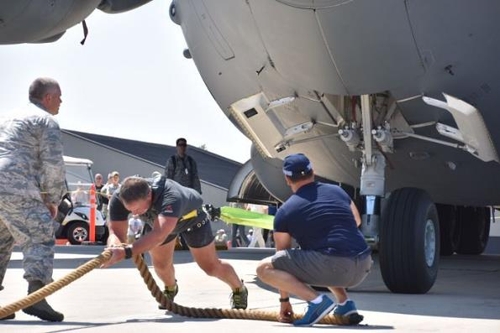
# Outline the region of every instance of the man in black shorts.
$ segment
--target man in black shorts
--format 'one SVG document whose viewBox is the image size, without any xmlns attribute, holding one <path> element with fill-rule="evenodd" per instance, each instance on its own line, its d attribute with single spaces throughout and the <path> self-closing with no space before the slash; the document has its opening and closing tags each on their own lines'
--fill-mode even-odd
<svg viewBox="0 0 500 333">
<path fill-rule="evenodd" d="M 195 190 L 183 186 L 174 181 L 161 176 L 148 180 L 138 177 L 129 177 L 124 180 L 120 189 L 115 192 L 110 200 L 110 207 L 109 212 L 110 218 L 109 225 L 110 235 L 108 239 L 108 247 L 113 253 L 111 259 L 102 266 L 108 267 L 124 259 L 149 251 L 155 271 L 165 286 L 164 294 L 168 299 L 173 300 L 178 291 L 173 262 L 173 254 L 175 247 L 175 239 L 180 233 L 185 240 L 195 261 L 207 274 L 218 278 L 227 284 L 232 288 L 231 307 L 237 309 L 247 309 L 247 289 L 239 278 L 230 264 L 221 261 L 217 255 L 209 219 L 201 208 L 203 201 L 201 195 Z M 128 218 L 129 214 L 137 215 L 147 224 L 151 227 L 151 231 L 132 244 L 121 246 L 127 241 Z"/>
<path fill-rule="evenodd" d="M 338 186 L 314 181 L 314 173 L 309 159 L 304 154 L 295 154 L 285 157 L 283 170 L 286 181 L 294 193 L 280 208 L 276 214 L 274 222 L 274 238 L 277 251 L 275 255 L 264 259 L 257 268 L 257 275 L 264 282 L 278 289 L 280 294 L 280 320 L 289 323 L 293 310 L 288 298 L 291 293 L 308 302 L 308 310 L 302 318 L 293 322 L 294 326 L 310 326 L 319 321 L 331 311 L 337 316 L 349 316 L 358 312 L 354 302 L 348 298 L 345 288 L 357 285 L 363 281 L 370 271 L 372 263 L 371 251 L 358 228 L 361 222 L 359 212 L 347 193 Z M 335 295 L 336 303 L 327 295 L 318 294 L 310 285 L 326 287 Z M 291 249 L 292 237 L 300 244 L 300 249 Z"/>
</svg>

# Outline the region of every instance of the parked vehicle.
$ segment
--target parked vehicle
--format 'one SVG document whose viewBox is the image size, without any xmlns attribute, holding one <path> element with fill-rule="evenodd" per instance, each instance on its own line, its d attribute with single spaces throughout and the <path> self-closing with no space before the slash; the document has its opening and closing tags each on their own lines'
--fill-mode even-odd
<svg viewBox="0 0 500 333">
<path fill-rule="evenodd" d="M 66 182 L 68 190 L 68 194 L 64 197 L 69 206 L 68 211 L 56 233 L 56 238 L 61 239 L 67 239 L 72 244 L 80 244 L 86 241 L 90 241 L 90 187 L 93 183 L 92 160 L 64 156 L 66 168 Z M 106 222 L 101 212 L 96 210 L 95 231 L 95 240 L 101 242 L 105 243 L 109 234 Z M 79 195 L 78 201 L 70 200 L 75 198 L 74 194 L 79 192 L 84 195 Z M 81 200 L 82 197 L 88 200 Z"/>
</svg>

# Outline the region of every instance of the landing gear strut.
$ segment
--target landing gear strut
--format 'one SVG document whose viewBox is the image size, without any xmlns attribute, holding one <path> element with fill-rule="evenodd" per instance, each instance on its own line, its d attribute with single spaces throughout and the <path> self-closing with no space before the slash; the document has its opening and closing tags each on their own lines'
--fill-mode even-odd
<svg viewBox="0 0 500 333">
<path fill-rule="evenodd" d="M 437 276 L 439 260 L 439 222 L 436 207 L 426 192 L 415 188 L 404 188 L 392 192 L 380 216 L 381 201 L 385 194 L 385 156 L 377 149 L 372 147 L 372 139 L 377 140 L 377 131 L 372 132 L 371 100 L 369 95 L 362 95 L 361 102 L 363 137 L 363 152 L 360 194 L 365 198 L 361 230 L 372 247 L 379 247 L 379 257 L 381 273 L 386 286 L 394 293 L 426 293 L 433 285 Z"/>
</svg>

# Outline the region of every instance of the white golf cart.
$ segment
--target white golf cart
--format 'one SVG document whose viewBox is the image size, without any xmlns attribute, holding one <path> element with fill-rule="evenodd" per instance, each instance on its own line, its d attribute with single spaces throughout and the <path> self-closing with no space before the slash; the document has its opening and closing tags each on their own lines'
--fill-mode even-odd
<svg viewBox="0 0 500 333">
<path fill-rule="evenodd" d="M 66 168 L 66 182 L 68 190 L 68 198 L 75 198 L 75 193 L 80 192 L 80 199 L 75 200 L 71 200 L 71 207 L 62 222 L 56 233 L 56 238 L 61 239 L 67 239 L 72 244 L 80 244 L 86 241 L 90 241 L 89 225 L 90 209 L 90 195 L 89 197 L 90 187 L 93 183 L 92 160 L 86 159 L 64 156 L 64 160 Z M 100 211 L 96 210 L 95 233 L 97 241 L 105 243 L 109 234 L 105 221 Z"/>
</svg>

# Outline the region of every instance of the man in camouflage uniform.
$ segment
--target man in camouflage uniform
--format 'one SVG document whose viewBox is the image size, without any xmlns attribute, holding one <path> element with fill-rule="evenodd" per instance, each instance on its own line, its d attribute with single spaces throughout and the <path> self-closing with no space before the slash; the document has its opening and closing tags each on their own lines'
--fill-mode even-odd
<svg viewBox="0 0 500 333">
<path fill-rule="evenodd" d="M 59 85 L 55 80 L 47 78 L 37 78 L 29 88 L 29 105 L 19 110 L 3 115 L 0 121 L 0 192 L 0 204 L 0 290 L 4 278 L 14 245 L 18 245 L 23 253 L 24 278 L 28 281 L 28 293 L 34 292 L 52 281 L 55 240 L 56 223 L 53 219 L 56 215 L 61 198 L 65 191 L 65 168 L 63 158 L 63 148 L 59 125 L 53 116 L 57 115 L 61 102 L 61 91 Z M 51 308 L 45 299 L 23 310 L 26 313 L 48 321 L 62 321 L 65 316 Z M 12 319 L 16 314 L 12 315 L 0 319 Z"/>
</svg>

